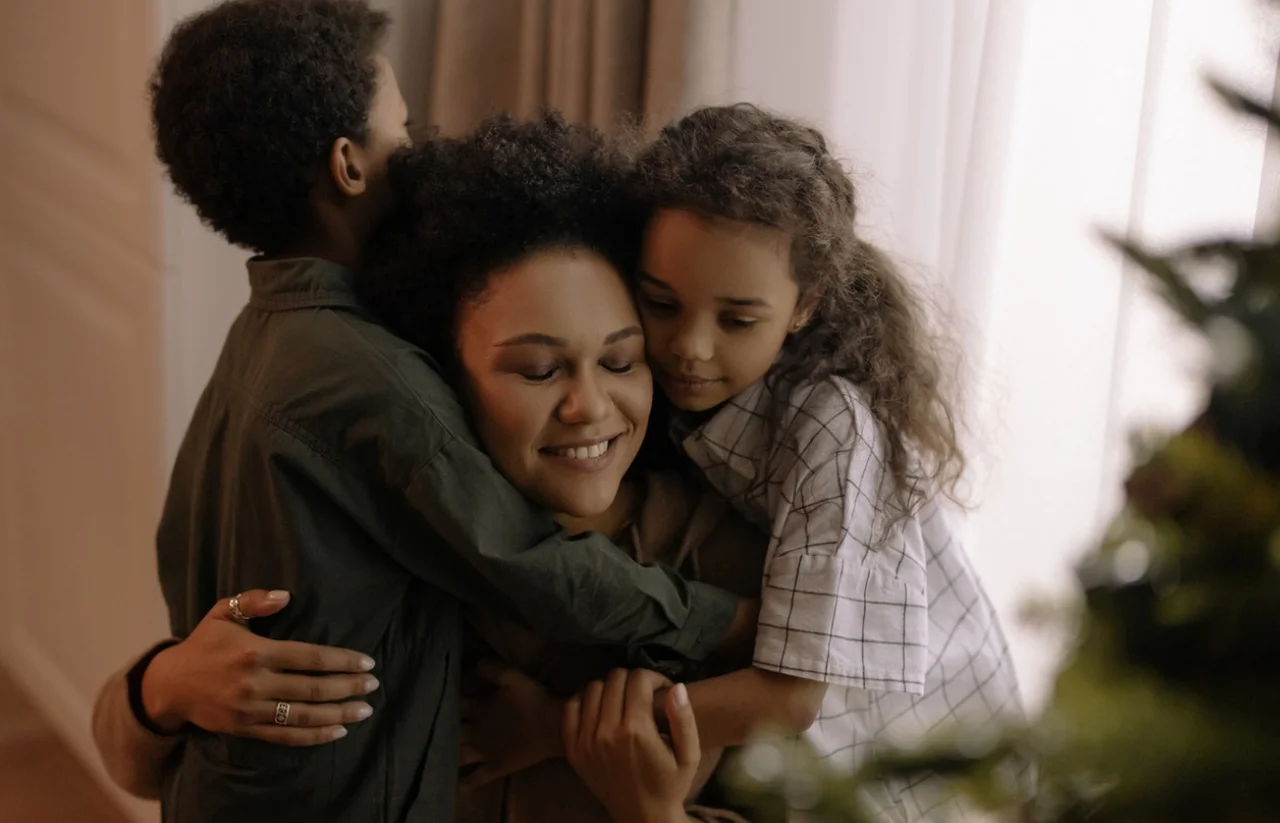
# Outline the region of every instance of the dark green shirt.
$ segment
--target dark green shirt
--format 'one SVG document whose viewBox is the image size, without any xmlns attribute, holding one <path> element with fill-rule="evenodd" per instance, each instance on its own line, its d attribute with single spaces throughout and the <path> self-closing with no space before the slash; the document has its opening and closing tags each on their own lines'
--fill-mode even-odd
<svg viewBox="0 0 1280 823">
<path fill-rule="evenodd" d="M 737 602 L 724 592 L 683 580 L 665 568 L 639 566 L 601 536 L 571 539 L 499 474 L 479 447 L 457 398 L 421 350 L 393 336 L 370 317 L 354 295 L 352 271 L 327 262 L 310 259 L 249 263 L 252 296 L 234 324 L 178 454 L 157 540 L 159 573 L 175 636 L 188 635 L 217 599 L 251 588 L 287 589 L 295 596 L 279 616 L 252 622 L 259 634 L 357 649 L 375 658 L 382 687 L 370 696 L 375 714 L 330 746 L 296 749 L 200 733 L 185 747 L 164 795 L 166 821 L 449 821 L 457 776 L 461 609 L 468 605 L 508 612 L 554 640 L 666 650 L 699 658 L 726 633 Z"/>
</svg>

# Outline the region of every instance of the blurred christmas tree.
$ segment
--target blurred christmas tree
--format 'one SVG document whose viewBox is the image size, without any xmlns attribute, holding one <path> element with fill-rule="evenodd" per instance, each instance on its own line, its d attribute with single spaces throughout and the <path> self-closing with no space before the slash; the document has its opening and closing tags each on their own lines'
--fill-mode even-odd
<svg viewBox="0 0 1280 823">
<path fill-rule="evenodd" d="M 1008 820 L 1114 823 L 1226 823 L 1280 820 L 1280 239 L 1262 242 L 1229 239 L 1197 244 L 1166 254 L 1153 254 L 1123 240 L 1110 240 L 1141 267 L 1176 312 L 1209 341 L 1214 363 L 1205 412 L 1190 429 L 1139 448 L 1139 464 L 1126 483 L 1126 507 L 1078 571 L 1083 595 L 1076 643 L 1059 672 L 1047 710 L 1026 728 L 1010 730 L 989 741 L 881 757 L 850 780 L 828 775 L 801 747 L 773 742 L 747 756 L 773 758 L 769 768 L 742 768 L 741 787 L 765 816 L 786 797 L 819 821 L 869 821 L 855 791 L 859 781 L 928 770 L 950 775 L 975 803 Z M 1280 130 L 1280 115 L 1270 106 L 1215 86 L 1227 104 Z M 1036 784 L 1031 798 L 1021 797 L 1009 776 L 1026 758 L 1035 764 Z"/>
</svg>

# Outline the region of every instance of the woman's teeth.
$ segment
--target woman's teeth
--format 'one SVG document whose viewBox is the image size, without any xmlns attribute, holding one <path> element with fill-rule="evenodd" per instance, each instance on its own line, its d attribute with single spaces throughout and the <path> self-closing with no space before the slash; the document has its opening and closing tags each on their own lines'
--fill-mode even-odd
<svg viewBox="0 0 1280 823">
<path fill-rule="evenodd" d="M 606 441 L 589 446 L 581 447 L 573 447 L 551 450 L 552 453 L 558 456 L 582 460 L 600 457 L 606 453 L 612 441 Z"/>
</svg>

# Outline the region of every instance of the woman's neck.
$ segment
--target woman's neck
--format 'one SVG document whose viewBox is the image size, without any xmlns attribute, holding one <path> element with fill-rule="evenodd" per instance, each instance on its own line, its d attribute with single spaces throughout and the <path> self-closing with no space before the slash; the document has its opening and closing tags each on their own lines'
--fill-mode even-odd
<svg viewBox="0 0 1280 823">
<path fill-rule="evenodd" d="M 634 481 L 624 478 L 619 487 L 618 492 L 608 509 L 596 515 L 581 517 L 558 513 L 553 518 L 571 535 L 593 532 L 613 537 L 623 530 L 633 518 L 640 502 L 640 489 Z"/>
</svg>

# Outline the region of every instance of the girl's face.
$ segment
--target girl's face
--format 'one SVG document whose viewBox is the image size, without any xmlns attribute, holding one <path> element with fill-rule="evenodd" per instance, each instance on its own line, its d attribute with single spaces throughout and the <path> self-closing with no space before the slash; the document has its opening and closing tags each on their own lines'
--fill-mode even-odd
<svg viewBox="0 0 1280 823">
<path fill-rule="evenodd" d="M 783 231 L 730 220 L 704 218 L 684 209 L 658 211 L 648 228 L 644 245 L 638 297 L 650 362 L 656 380 L 677 407 L 691 412 L 712 409 L 762 378 L 775 361 L 788 334 L 804 321 L 798 308 L 799 290 L 791 271 L 790 236 Z"/>
<path fill-rule="evenodd" d="M 622 477 L 634 460 L 647 427 L 653 391 L 651 374 L 644 361 L 644 338 L 634 304 L 622 277 L 602 257 L 585 250 L 551 250 L 531 255 L 493 276 L 483 296 L 460 310 L 457 343 L 479 435 L 495 466 L 523 493 L 558 514 L 584 518 L 605 512 L 617 496 Z"/>
</svg>

